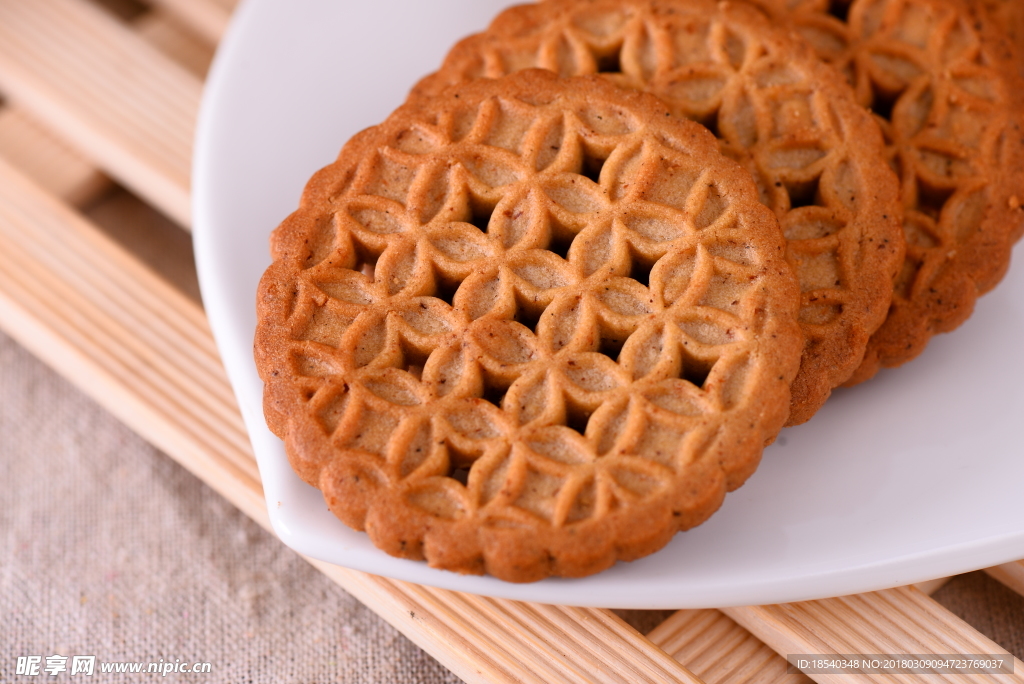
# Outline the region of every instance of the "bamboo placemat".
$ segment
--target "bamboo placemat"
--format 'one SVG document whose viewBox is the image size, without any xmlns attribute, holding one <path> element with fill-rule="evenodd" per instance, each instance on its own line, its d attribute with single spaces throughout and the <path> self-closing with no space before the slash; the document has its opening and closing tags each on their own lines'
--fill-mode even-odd
<svg viewBox="0 0 1024 684">
<path fill-rule="evenodd" d="M 96 227 L 77 210 L 117 181 L 187 228 L 189 216 L 191 145 L 205 67 L 230 16 L 233 0 L 157 0 L 133 8 L 134 0 L 104 0 L 107 6 L 129 7 L 123 18 L 90 0 L 0 0 L 0 221 L 0 328 L 262 525 L 269 528 L 257 467 L 201 307 Z M 644 637 L 610 611 L 553 606 L 483 598 L 385 579 L 309 561 L 467 682 L 730 682 L 807 681 L 803 674 L 786 675 L 785 653 L 999 654 L 1004 650 L 928 596 L 940 583 L 788 605 L 679 611 Z M 1024 595 L 1023 561 L 987 570 L 991 576 Z M 921 676 L 814 675 L 815 681 L 910 681 Z M 1024 669 L 1017 660 L 1014 676 L 962 676 L 959 681 L 1024 681 Z"/>
</svg>

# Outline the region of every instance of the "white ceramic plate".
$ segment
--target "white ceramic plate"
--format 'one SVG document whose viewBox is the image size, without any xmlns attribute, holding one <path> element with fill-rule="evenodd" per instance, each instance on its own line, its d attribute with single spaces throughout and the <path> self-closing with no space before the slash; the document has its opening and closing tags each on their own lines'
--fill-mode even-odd
<svg viewBox="0 0 1024 684">
<path fill-rule="evenodd" d="M 1024 270 L 1019 269 L 979 304 L 972 320 L 953 334 L 936 338 L 921 359 L 854 389 L 839 391 L 808 425 L 787 430 L 765 454 L 759 471 L 704 526 L 680 535 L 660 553 L 588 578 L 514 585 L 486 577 L 464 577 L 385 555 L 329 514 L 319 492 L 301 482 L 290 470 L 281 443 L 266 429 L 261 408 L 262 387 L 251 356 L 257 281 L 268 263 L 267 235 L 296 205 L 303 186 L 313 171 L 332 161 L 345 140 L 359 130 L 384 119 L 418 78 L 439 65 L 447 46 L 465 34 L 481 29 L 509 0 L 248 0 L 239 11 L 218 55 L 203 103 L 195 156 L 195 241 L 204 301 L 255 448 L 274 527 L 284 542 L 305 555 L 376 574 L 462 591 L 547 603 L 636 608 L 704 607 L 784 602 L 861 592 L 963 572 L 1024 557 L 1024 446 L 1020 428 L 1024 419 Z"/>
</svg>

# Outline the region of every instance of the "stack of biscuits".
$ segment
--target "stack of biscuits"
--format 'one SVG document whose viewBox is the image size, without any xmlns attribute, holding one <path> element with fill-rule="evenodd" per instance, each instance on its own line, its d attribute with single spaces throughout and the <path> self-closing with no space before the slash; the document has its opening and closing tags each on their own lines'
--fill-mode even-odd
<svg viewBox="0 0 1024 684">
<path fill-rule="evenodd" d="M 749 477 L 782 426 L 807 422 L 834 390 L 915 358 L 933 335 L 959 326 L 1008 268 L 1011 247 L 1024 231 L 1024 113 L 1016 32 L 996 27 L 1020 13 L 1016 0 L 546 0 L 505 10 L 484 32 L 462 40 L 386 121 L 351 138 L 335 162 L 312 176 L 296 211 L 271 236 L 273 263 L 260 282 L 256 350 L 268 426 L 283 439 L 294 471 L 322 491 L 331 511 L 388 553 L 459 573 L 486 573 L 512 582 L 587 575 L 656 552 L 678 532 L 702 523 Z"/>
</svg>

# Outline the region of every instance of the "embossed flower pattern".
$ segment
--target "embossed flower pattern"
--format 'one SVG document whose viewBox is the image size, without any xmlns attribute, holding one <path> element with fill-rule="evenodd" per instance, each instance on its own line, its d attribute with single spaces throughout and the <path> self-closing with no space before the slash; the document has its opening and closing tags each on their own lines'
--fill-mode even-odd
<svg viewBox="0 0 1024 684">
<path fill-rule="evenodd" d="M 656 493 L 715 437 L 719 418 L 744 398 L 743 388 L 756 377 L 754 354 L 765 316 L 764 270 L 775 255 L 751 238 L 750 221 L 766 219 L 750 191 L 693 156 L 690 141 L 650 127 L 627 108 L 597 105 L 567 111 L 561 104 L 495 97 L 430 120 L 427 116 L 364 159 L 331 198 L 330 245 L 316 248 L 297 278 L 287 326 L 293 331 L 292 371 L 306 387 L 305 400 L 333 448 L 371 462 L 388 481 L 403 484 L 406 500 L 435 516 L 454 519 L 481 511 L 494 524 L 524 524 L 538 516 L 555 527 L 570 524 Z M 738 190 L 751 195 L 734 207 Z"/>
</svg>

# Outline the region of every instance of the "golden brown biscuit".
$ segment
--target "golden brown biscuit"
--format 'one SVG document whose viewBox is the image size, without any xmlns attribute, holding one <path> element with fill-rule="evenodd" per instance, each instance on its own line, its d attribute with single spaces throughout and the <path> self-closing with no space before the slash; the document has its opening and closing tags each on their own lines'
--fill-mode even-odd
<svg viewBox="0 0 1024 684">
<path fill-rule="evenodd" d="M 564 79 L 536 70 L 456 87 L 431 100 L 403 107 L 382 124 L 358 135 L 307 185 L 300 207 L 272 235 L 273 264 L 260 282 L 256 350 L 269 426 L 284 439 L 292 466 L 308 482 L 321 489 L 332 512 L 388 553 L 463 573 L 488 573 L 510 581 L 586 575 L 662 548 L 676 531 L 702 523 L 754 471 L 763 448 L 784 424 L 802 347 L 798 284 L 783 258 L 784 244 L 776 219 L 760 202 L 748 172 L 719 153 L 714 137 L 695 123 L 674 119 L 657 99 L 595 78 Z"/>
<path fill-rule="evenodd" d="M 900 176 L 905 214 L 906 258 L 896 283 L 891 310 L 884 325 L 873 336 L 863 362 L 849 384 L 871 378 L 880 368 L 900 365 L 921 353 L 932 335 L 957 328 L 971 314 L 976 298 L 998 284 L 1008 266 L 1011 246 L 1022 230 L 1021 198 L 1024 140 L 1019 121 L 1021 88 L 999 41 L 992 38 L 988 25 L 960 0 L 855 0 L 846 7 L 830 7 L 827 0 L 751 0 L 781 20 L 789 21 L 825 59 L 837 66 L 854 86 L 860 102 L 878 114 L 887 137 L 889 160 Z"/>
<path fill-rule="evenodd" d="M 1024 3 L 1019 0 L 971 0 L 971 6 L 982 12 L 985 19 L 991 26 L 991 31 L 1006 38 L 1011 52 L 1010 61 L 1019 74 L 1024 75 Z"/>
<path fill-rule="evenodd" d="M 800 278 L 803 294 L 801 317 L 806 344 L 800 373 L 794 384 L 790 425 L 807 421 L 824 402 L 833 388 L 847 381 L 861 362 L 868 340 L 885 319 L 892 296 L 892 281 L 903 260 L 898 181 L 883 159 L 883 142 L 876 123 L 855 102 L 849 88 L 801 42 L 772 27 L 757 11 L 740 3 L 717 3 L 710 0 L 549 0 L 540 4 L 515 7 L 501 14 L 484 33 L 467 38 L 452 49 L 440 70 L 419 83 L 412 96 L 428 95 L 449 84 L 480 77 L 495 77 L 518 68 L 538 66 L 566 75 L 599 72 L 625 86 L 651 92 L 667 103 L 673 113 L 709 125 L 721 141 L 725 152 L 752 170 L 765 203 L 777 213 L 788 240 L 788 260 Z"/>
</svg>

